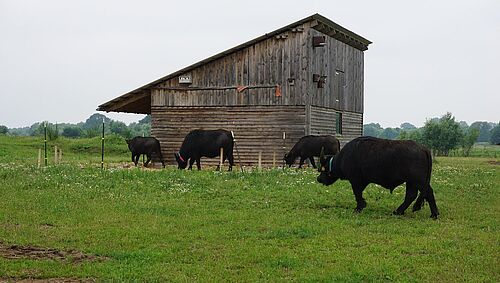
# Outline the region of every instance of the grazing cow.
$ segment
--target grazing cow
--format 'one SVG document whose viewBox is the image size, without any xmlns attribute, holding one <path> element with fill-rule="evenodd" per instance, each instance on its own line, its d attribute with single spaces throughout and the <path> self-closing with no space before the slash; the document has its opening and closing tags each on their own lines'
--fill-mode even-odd
<svg viewBox="0 0 500 283">
<path fill-rule="evenodd" d="M 202 156 L 212 158 L 220 156 L 220 148 L 223 148 L 223 162 L 228 158 L 229 164 L 229 171 L 231 171 L 234 165 L 233 150 L 234 141 L 231 132 L 222 129 L 216 130 L 202 130 L 196 129 L 187 134 L 178 153 L 174 153 L 179 169 L 185 169 L 189 159 L 189 169 L 192 169 L 192 165 L 196 161 L 197 169 L 201 170 L 200 160 Z"/>
<path fill-rule="evenodd" d="M 429 204 L 432 218 L 436 218 L 439 214 L 430 181 L 432 168 L 432 158 L 429 150 L 413 141 L 398 141 L 388 140 L 371 137 L 360 137 L 348 142 L 336 156 L 320 156 L 321 169 L 317 181 L 325 185 L 332 185 L 337 179 L 348 180 L 351 184 L 357 203 L 356 212 L 360 212 L 366 207 L 366 203 L 362 196 L 364 190 L 369 183 L 374 183 L 392 191 L 399 185 L 406 182 L 406 195 L 404 201 L 393 213 L 397 215 L 402 215 L 411 203 L 417 198 L 412 211 L 419 211 L 422 207 L 425 198 Z"/>
<path fill-rule="evenodd" d="M 324 154 L 333 155 L 337 154 L 340 150 L 340 143 L 338 139 L 333 136 L 329 135 L 319 136 L 308 135 L 301 138 L 293 147 L 284 157 L 284 160 L 289 167 L 293 164 L 298 157 L 300 157 L 299 168 L 301 168 L 304 162 L 304 160 L 309 159 L 313 168 L 316 168 L 314 156 L 319 157 L 322 147 L 326 153 Z"/>
<path fill-rule="evenodd" d="M 142 137 L 138 136 L 131 139 L 126 140 L 128 147 L 132 154 L 132 162 L 137 166 L 139 158 L 141 154 L 147 154 L 147 159 L 144 164 L 145 168 L 151 160 L 153 154 L 157 154 L 159 157 L 163 167 L 166 167 L 162 156 L 160 144 L 156 138 L 152 137 Z"/>
</svg>

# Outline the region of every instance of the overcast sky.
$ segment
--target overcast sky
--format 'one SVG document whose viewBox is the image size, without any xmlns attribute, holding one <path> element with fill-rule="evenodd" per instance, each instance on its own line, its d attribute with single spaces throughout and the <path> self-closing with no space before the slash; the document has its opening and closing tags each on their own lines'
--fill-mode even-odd
<svg viewBox="0 0 500 283">
<path fill-rule="evenodd" d="M 94 113 L 98 105 L 168 74 L 249 40 L 316 13 L 320 14 L 374 42 L 365 53 L 365 84 L 364 123 L 378 122 L 384 127 L 395 127 L 407 121 L 420 127 L 429 118 L 452 112 L 456 119 L 471 122 L 478 120 L 496 122 L 500 121 L 500 0 L 447 1 L 333 1 L 256 0 L 250 1 L 134 1 L 0 0 L 0 123 L 9 127 L 29 126 L 35 122 L 45 120 L 52 122 L 81 122 Z M 110 117 L 129 123 L 141 119 L 143 115 L 103 113 Z"/>
</svg>

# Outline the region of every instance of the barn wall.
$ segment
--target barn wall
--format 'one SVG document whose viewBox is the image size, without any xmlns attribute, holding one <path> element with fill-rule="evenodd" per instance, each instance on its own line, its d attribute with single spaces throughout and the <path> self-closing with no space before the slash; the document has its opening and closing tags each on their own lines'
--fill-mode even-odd
<svg viewBox="0 0 500 283">
<path fill-rule="evenodd" d="M 363 118 L 361 113 L 342 111 L 338 111 L 328 108 L 311 106 L 310 111 L 310 129 L 309 133 L 313 135 L 335 135 L 340 141 L 342 146 L 349 141 L 362 135 L 362 128 Z M 339 136 L 336 126 L 337 112 L 342 113 L 342 134 Z"/>
<path fill-rule="evenodd" d="M 195 129 L 224 129 L 234 131 L 236 142 L 243 165 L 248 166 L 256 166 L 259 152 L 262 151 L 262 161 L 264 166 L 272 166 L 273 154 L 276 154 L 276 164 L 280 166 L 285 152 L 283 148 L 283 132 L 286 132 L 285 147 L 288 151 L 305 133 L 305 106 L 280 106 L 274 107 L 262 106 L 204 107 L 178 107 L 152 106 L 152 136 L 158 138 L 161 144 L 163 156 L 168 164 L 176 164 L 174 155 L 179 149 L 186 134 Z M 208 165 L 215 165 L 219 162 L 217 158 L 213 159 L 202 158 L 202 167 Z M 235 161 L 238 165 L 238 157 L 234 149 Z"/>
<path fill-rule="evenodd" d="M 306 103 L 309 84 L 308 60 L 311 47 L 310 35 L 307 31 L 310 24 L 306 23 L 303 31 L 299 32 L 290 31 L 280 34 L 281 38 L 273 37 L 191 70 L 192 82 L 189 86 L 180 85 L 176 77 L 157 85 L 152 94 L 159 97 L 155 100 L 162 102 L 158 105 L 171 106 L 219 106 L 224 105 L 228 106 L 249 105 L 302 105 Z M 270 86 L 266 88 L 248 89 L 238 93 L 235 89 L 224 90 L 216 89 L 208 89 L 191 91 L 179 90 L 172 90 L 167 88 L 186 87 L 210 87 L 217 88 L 231 86 Z M 281 85 L 281 97 L 275 97 L 275 85 Z M 287 82 L 289 78 L 294 79 L 293 84 Z"/>
<path fill-rule="evenodd" d="M 325 76 L 326 82 L 323 88 L 318 88 L 317 84 L 311 81 L 309 91 L 311 96 L 310 101 L 311 105 L 338 109 L 339 110 L 359 113 L 363 113 L 363 84 L 364 52 L 357 49 L 324 34 L 314 29 L 308 31 L 310 38 L 317 36 L 325 36 L 326 40 L 326 44 L 321 47 L 313 47 L 309 54 L 310 72 Z"/>
</svg>

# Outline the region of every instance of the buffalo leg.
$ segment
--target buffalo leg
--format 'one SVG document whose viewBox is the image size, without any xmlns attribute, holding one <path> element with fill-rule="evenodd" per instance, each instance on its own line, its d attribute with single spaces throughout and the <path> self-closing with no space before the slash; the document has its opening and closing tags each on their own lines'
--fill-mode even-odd
<svg viewBox="0 0 500 283">
<path fill-rule="evenodd" d="M 393 214 L 398 215 L 403 215 L 405 211 L 413 201 L 417 198 L 418 190 L 415 184 L 411 183 L 407 183 L 406 186 L 406 192 L 405 199 L 401 205 L 393 212 Z"/>
<path fill-rule="evenodd" d="M 234 166 L 234 157 L 231 151 L 228 155 L 229 168 L 228 171 L 232 171 L 232 167 Z"/>
<path fill-rule="evenodd" d="M 437 219 L 436 218 L 438 217 L 439 213 L 434 196 L 432 187 L 429 185 L 427 185 L 426 193 L 425 197 L 427 200 L 429 204 L 431 212 L 431 218 Z"/>
<path fill-rule="evenodd" d="M 150 154 L 146 154 L 147 158 L 146 162 L 144 163 L 144 167 L 148 167 L 147 166 L 151 160 L 152 159 L 152 155 Z"/>
<path fill-rule="evenodd" d="M 303 163 L 304 165 L 304 160 L 307 158 L 301 157 L 300 156 L 299 168 L 298 166 L 299 169 L 302 168 Z"/>
<path fill-rule="evenodd" d="M 315 164 L 314 157 L 312 156 L 310 157 L 309 158 L 310 162 L 313 168 L 316 169 L 317 168 Z"/>
<path fill-rule="evenodd" d="M 136 167 L 137 165 L 139 160 L 140 154 L 139 155 L 135 155 L 135 158 L 134 163 Z"/>
<path fill-rule="evenodd" d="M 192 165 L 194 164 L 195 160 L 194 158 L 190 158 L 189 163 L 189 168 L 187 169 L 192 170 Z"/>
<path fill-rule="evenodd" d="M 200 170 L 201 170 L 200 159 L 200 157 L 198 157 L 197 159 L 196 157 L 196 161 L 197 169 Z"/>
<path fill-rule="evenodd" d="M 357 205 L 355 209 L 355 212 L 361 212 L 366 206 L 366 202 L 362 196 L 363 192 L 367 185 L 366 184 L 356 183 L 351 183 L 352 189 L 356 199 Z"/>
<path fill-rule="evenodd" d="M 424 196 L 424 192 L 420 191 L 420 192 L 413 206 L 412 212 L 413 210 L 413 212 L 421 210 L 421 209 L 423 206 L 424 201 L 425 197 Z"/>
</svg>

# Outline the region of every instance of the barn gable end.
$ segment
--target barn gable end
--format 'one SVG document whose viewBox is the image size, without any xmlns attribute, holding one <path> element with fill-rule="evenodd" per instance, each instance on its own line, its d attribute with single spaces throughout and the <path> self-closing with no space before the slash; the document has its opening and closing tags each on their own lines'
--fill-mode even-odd
<svg viewBox="0 0 500 283">
<path fill-rule="evenodd" d="M 183 138 L 189 131 L 197 128 L 208 129 L 222 128 L 234 131 L 242 152 L 242 160 L 246 165 L 255 164 L 259 152 L 264 155 L 263 160 L 269 164 L 274 160 L 281 160 L 285 148 L 289 148 L 302 136 L 308 134 L 337 134 L 344 142 L 362 134 L 363 94 L 363 52 L 371 42 L 317 14 L 307 18 L 185 68 L 99 106 L 98 110 L 123 112 L 148 113 L 152 114 L 152 135 L 160 140 L 164 154 L 173 163 L 173 154 L 179 147 Z M 283 132 L 286 138 L 283 142 Z"/>
</svg>

